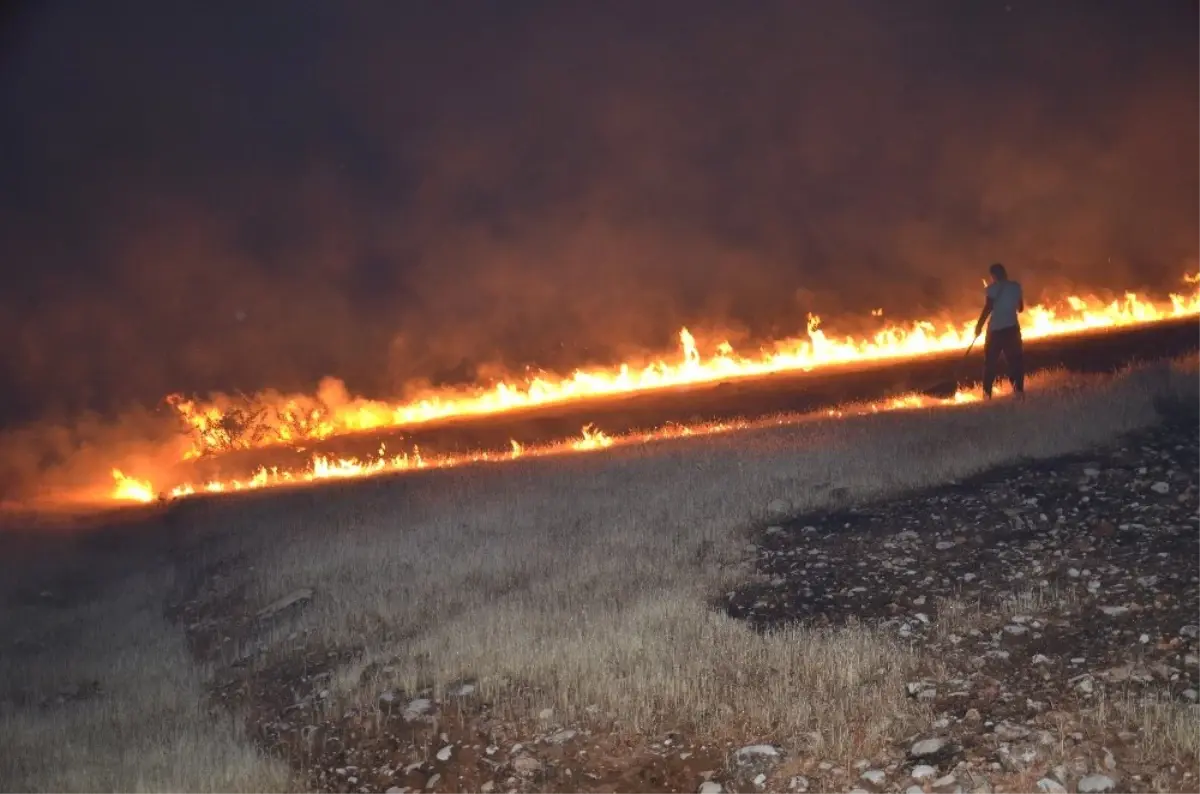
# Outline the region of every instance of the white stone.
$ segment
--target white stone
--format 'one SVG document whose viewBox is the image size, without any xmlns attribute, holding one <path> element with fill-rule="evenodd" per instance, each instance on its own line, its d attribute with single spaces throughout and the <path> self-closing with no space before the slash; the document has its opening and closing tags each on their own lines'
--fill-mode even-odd
<svg viewBox="0 0 1200 794">
<path fill-rule="evenodd" d="M 1151 490 L 1159 494 L 1165 494 L 1169 492 L 1170 488 L 1169 484 L 1162 481 L 1154 483 L 1151 487 Z"/>
<path fill-rule="evenodd" d="M 542 768 L 541 762 L 537 759 L 528 755 L 520 755 L 512 761 L 512 767 L 519 775 L 532 775 Z"/>
<path fill-rule="evenodd" d="M 861 779 L 865 780 L 875 785 L 880 785 L 885 781 L 887 777 L 886 773 L 881 770 L 872 769 L 866 771 L 861 775 Z"/>
<path fill-rule="evenodd" d="M 767 508 L 767 513 L 773 517 L 780 518 L 789 516 L 793 511 L 792 503 L 788 500 L 780 498 L 769 501 Z"/>
<path fill-rule="evenodd" d="M 1050 778 L 1042 778 L 1036 784 L 1039 791 L 1043 794 L 1068 794 L 1067 789 L 1057 781 Z"/>
<path fill-rule="evenodd" d="M 757 744 L 743 747 L 735 752 L 735 757 L 738 763 L 743 764 L 752 763 L 765 760 L 775 760 L 779 758 L 780 752 L 775 746 L 767 744 Z"/>
<path fill-rule="evenodd" d="M 914 757 L 921 757 L 935 754 L 945 747 L 945 740 L 937 737 L 916 741 L 909 750 Z"/>
<path fill-rule="evenodd" d="M 714 781 L 705 781 L 698 789 L 699 794 L 721 794 L 723 790 L 722 786 L 718 783 Z"/>
<path fill-rule="evenodd" d="M 914 767 L 911 772 L 911 777 L 915 780 L 923 780 L 933 778 L 937 773 L 937 769 L 927 764 L 922 764 Z"/>
<path fill-rule="evenodd" d="M 1119 606 L 1101 606 L 1100 611 L 1111 617 L 1118 617 L 1126 614 L 1130 611 L 1128 607 L 1117 605 Z"/>
<path fill-rule="evenodd" d="M 439 761 L 445 762 L 449 760 L 453 751 L 453 747 L 450 745 L 446 745 L 437 752 L 436 757 Z"/>
<path fill-rule="evenodd" d="M 1076 787 L 1079 794 L 1101 794 L 1112 790 L 1116 785 L 1115 781 L 1111 778 L 1105 775 L 1097 774 L 1091 774 L 1080 779 Z"/>
<path fill-rule="evenodd" d="M 430 712 L 433 707 L 432 701 L 426 698 L 418 698 L 409 702 L 404 711 L 403 717 L 408 721 L 412 721 L 421 716 Z"/>
</svg>

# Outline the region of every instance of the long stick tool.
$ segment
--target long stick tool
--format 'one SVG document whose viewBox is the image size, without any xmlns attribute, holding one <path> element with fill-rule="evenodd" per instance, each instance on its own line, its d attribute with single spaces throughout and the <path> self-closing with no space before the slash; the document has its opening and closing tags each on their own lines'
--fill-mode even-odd
<svg viewBox="0 0 1200 794">
<path fill-rule="evenodd" d="M 972 340 L 968 347 L 966 352 L 964 356 L 964 359 L 968 358 L 975 344 L 979 337 L 977 334 Z"/>
</svg>

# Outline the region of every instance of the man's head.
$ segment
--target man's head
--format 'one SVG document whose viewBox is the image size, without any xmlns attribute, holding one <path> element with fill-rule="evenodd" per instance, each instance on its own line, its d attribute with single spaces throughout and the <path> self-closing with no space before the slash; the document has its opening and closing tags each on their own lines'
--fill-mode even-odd
<svg viewBox="0 0 1200 794">
<path fill-rule="evenodd" d="M 991 275 L 993 282 L 995 282 L 1007 280 L 1007 275 L 1005 267 L 1000 263 L 994 263 L 989 268 L 989 272 Z"/>
</svg>

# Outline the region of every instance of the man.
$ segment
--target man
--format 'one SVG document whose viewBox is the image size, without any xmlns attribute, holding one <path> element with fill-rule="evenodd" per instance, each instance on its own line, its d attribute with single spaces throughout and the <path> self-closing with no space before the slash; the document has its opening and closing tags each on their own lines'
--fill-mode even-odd
<svg viewBox="0 0 1200 794">
<path fill-rule="evenodd" d="M 1005 267 L 998 262 L 990 266 L 991 282 L 986 288 L 986 301 L 975 329 L 976 339 L 981 334 L 985 322 L 989 320 L 984 352 L 985 356 L 983 383 L 984 397 L 991 400 L 999 356 L 1003 355 L 1009 379 L 1018 395 L 1024 397 L 1024 375 L 1022 349 L 1022 340 L 1018 316 L 1024 309 L 1022 288 L 1019 282 L 1009 279 Z"/>
</svg>

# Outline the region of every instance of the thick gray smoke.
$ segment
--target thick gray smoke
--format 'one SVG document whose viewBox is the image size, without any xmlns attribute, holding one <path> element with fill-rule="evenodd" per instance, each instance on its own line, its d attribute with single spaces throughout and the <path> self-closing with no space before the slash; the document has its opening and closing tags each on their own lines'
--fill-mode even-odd
<svg viewBox="0 0 1200 794">
<path fill-rule="evenodd" d="M 1197 8 L 1195 3 L 878 2 L 625 4 L 565 3 L 58 3 L 34 4 L 8 21 L 0 76 L 0 256 L 6 274 L 0 296 L 0 410 L 9 422 L 72 416 L 87 408 L 113 413 L 182 390 L 311 391 L 324 374 L 342 377 L 353 392 L 388 397 L 414 379 L 471 381 L 490 366 L 564 368 L 672 346 L 679 325 L 732 331 L 747 344 L 800 332 L 810 309 L 832 319 L 882 306 L 897 319 L 974 308 L 985 264 L 1002 259 L 1033 293 L 1085 288 L 1168 287 L 1197 259 Z"/>
</svg>

